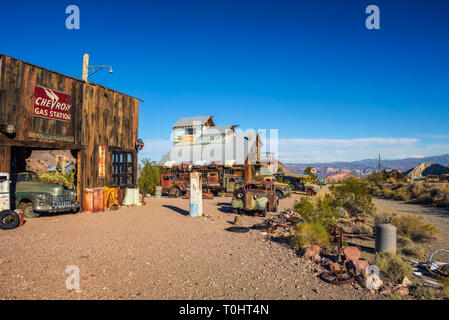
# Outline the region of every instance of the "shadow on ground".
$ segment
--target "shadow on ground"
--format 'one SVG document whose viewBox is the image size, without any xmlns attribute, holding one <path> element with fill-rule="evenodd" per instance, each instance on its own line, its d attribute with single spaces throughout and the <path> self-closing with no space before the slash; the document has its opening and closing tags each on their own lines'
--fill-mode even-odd
<svg viewBox="0 0 449 320">
<path fill-rule="evenodd" d="M 165 207 L 182 215 L 187 216 L 189 215 L 189 211 L 173 206 L 169 205 L 163 205 L 163 207 Z"/>
</svg>

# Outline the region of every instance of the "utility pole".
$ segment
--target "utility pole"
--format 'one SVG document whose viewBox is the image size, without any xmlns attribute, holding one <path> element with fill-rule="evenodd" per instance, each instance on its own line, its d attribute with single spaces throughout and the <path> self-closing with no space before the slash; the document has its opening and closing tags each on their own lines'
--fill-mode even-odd
<svg viewBox="0 0 449 320">
<path fill-rule="evenodd" d="M 88 78 L 99 71 L 104 68 L 109 68 L 109 73 L 113 73 L 112 67 L 110 65 L 96 66 L 89 66 L 89 56 L 86 52 L 83 57 L 83 64 L 82 79 L 87 82 L 88 82 Z M 89 70 L 91 71 L 89 75 Z"/>
<path fill-rule="evenodd" d="M 379 152 L 379 173 L 381 173 L 381 156 Z"/>
</svg>

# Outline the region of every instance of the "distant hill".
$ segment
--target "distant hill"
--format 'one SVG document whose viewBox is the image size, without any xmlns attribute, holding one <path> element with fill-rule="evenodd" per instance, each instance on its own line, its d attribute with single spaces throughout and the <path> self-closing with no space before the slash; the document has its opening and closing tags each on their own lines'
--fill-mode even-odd
<svg viewBox="0 0 449 320">
<path fill-rule="evenodd" d="M 323 178 L 333 175 L 340 172 L 345 172 L 363 177 L 374 171 L 378 171 L 379 164 L 377 159 L 367 159 L 351 162 L 341 162 L 319 163 L 286 163 L 285 165 L 290 171 L 301 173 L 309 166 L 315 167 L 319 176 Z M 396 169 L 400 171 L 407 171 L 417 166 L 422 163 L 429 162 L 433 162 L 445 166 L 449 166 L 449 154 L 419 158 L 410 158 L 394 160 L 381 160 L 382 169 Z"/>
</svg>

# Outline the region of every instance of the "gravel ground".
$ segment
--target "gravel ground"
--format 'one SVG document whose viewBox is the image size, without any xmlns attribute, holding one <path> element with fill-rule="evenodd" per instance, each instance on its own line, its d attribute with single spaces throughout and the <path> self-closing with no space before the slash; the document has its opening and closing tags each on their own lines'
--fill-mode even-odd
<svg viewBox="0 0 449 320">
<path fill-rule="evenodd" d="M 294 251 L 280 244 L 266 239 L 260 231 L 254 230 L 241 234 L 225 231 L 232 223 L 234 217 L 229 206 L 230 198 L 218 197 L 212 200 L 204 200 L 204 212 L 208 218 L 192 218 L 188 216 L 189 201 L 185 199 L 171 199 L 164 197 L 147 199 L 147 205 L 99 213 L 86 213 L 41 217 L 37 219 L 28 219 L 24 226 L 10 231 L 0 230 L 3 245 L 0 251 L 0 299 L 380 299 L 381 295 L 373 295 L 357 286 L 332 286 L 318 279 L 314 264 L 298 257 Z M 80 290 L 66 290 L 66 268 L 73 265 L 80 269 Z M 280 201 L 280 210 L 291 207 L 298 195 Z M 244 216 L 243 225 L 248 226 L 261 222 L 263 218 Z"/>
</svg>

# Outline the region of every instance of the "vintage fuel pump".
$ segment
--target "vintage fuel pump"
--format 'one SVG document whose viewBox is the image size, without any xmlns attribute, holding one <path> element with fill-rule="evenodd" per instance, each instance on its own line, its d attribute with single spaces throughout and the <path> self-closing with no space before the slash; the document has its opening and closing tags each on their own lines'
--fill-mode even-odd
<svg viewBox="0 0 449 320">
<path fill-rule="evenodd" d="M 0 229 L 12 229 L 18 226 L 23 224 L 23 213 L 17 213 L 11 209 L 10 202 L 10 183 L 9 174 L 0 172 Z"/>
</svg>

